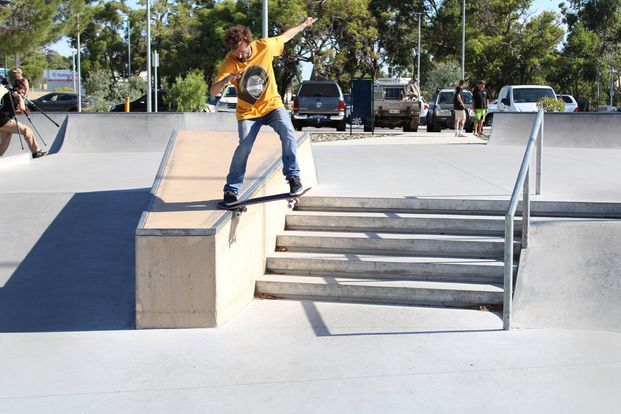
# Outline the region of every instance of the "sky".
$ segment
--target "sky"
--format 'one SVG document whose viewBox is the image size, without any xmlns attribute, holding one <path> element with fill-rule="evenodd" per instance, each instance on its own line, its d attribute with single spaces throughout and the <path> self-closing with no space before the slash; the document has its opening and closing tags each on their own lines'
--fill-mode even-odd
<svg viewBox="0 0 621 414">
<path fill-rule="evenodd" d="M 533 0 L 533 4 L 531 10 L 536 13 L 546 10 L 558 11 L 558 5 L 562 0 Z M 55 50 L 62 55 L 66 57 L 71 56 L 71 50 L 67 38 L 62 38 L 50 47 L 50 49 Z M 308 79 L 312 70 L 312 66 L 309 63 L 302 68 L 302 79 Z M 127 3 L 130 8 L 134 9 L 140 7 L 135 0 L 128 0 Z"/>
</svg>

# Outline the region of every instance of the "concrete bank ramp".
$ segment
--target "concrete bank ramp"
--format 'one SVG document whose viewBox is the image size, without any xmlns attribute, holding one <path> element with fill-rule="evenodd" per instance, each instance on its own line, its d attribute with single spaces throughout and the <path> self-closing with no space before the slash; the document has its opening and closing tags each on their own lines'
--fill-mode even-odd
<svg viewBox="0 0 621 414">
<path fill-rule="evenodd" d="M 591 219 L 578 220 L 564 219 L 532 221 L 530 245 L 528 249 L 523 250 L 514 299 L 514 309 L 513 326 L 517 328 L 559 328 L 621 331 L 621 278 L 618 273 L 621 268 L 621 220 Z"/>
<path fill-rule="evenodd" d="M 604 148 L 621 148 L 621 113 L 588 113 L 546 113 L 544 117 L 544 147 Z M 493 124 L 488 145 L 499 145 L 526 146 L 537 113 L 505 113 L 501 112 L 494 114 Z"/>
<path fill-rule="evenodd" d="M 163 152 L 174 130 L 237 131 L 237 124 L 234 113 L 210 113 L 198 112 L 193 113 L 91 113 L 69 114 L 63 141 L 58 139 L 52 152 L 73 153 L 147 152 Z"/>
</svg>

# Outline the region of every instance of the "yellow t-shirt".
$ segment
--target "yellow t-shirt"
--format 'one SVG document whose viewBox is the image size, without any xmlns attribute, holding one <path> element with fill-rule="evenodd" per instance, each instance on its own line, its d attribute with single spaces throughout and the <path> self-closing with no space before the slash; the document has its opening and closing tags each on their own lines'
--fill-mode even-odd
<svg viewBox="0 0 621 414">
<path fill-rule="evenodd" d="M 273 58 L 282 54 L 284 47 L 284 40 L 282 36 L 277 36 L 258 40 L 251 42 L 252 56 L 247 62 L 241 62 L 229 52 L 225 58 L 214 81 L 219 82 L 231 73 L 243 70 L 242 78 L 232 84 L 236 87 L 238 99 L 236 115 L 238 120 L 257 118 L 266 115 L 275 109 L 284 106 L 281 97 L 278 93 L 273 67 Z"/>
</svg>

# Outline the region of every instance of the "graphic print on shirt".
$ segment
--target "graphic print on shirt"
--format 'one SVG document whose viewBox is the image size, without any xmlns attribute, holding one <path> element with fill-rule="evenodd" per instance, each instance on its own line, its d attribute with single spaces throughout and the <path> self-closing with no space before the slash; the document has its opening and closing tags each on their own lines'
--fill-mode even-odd
<svg viewBox="0 0 621 414">
<path fill-rule="evenodd" d="M 238 83 L 239 87 L 238 98 L 250 104 L 255 104 L 267 88 L 267 84 L 269 80 L 267 71 L 262 66 L 249 66 L 244 72 Z"/>
</svg>

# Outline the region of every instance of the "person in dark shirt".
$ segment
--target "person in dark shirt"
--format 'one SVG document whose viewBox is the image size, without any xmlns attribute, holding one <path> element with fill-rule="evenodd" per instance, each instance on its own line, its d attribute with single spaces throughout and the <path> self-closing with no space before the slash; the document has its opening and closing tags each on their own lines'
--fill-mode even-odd
<svg viewBox="0 0 621 414">
<path fill-rule="evenodd" d="M 4 86 L 0 84 L 0 156 L 3 156 L 7 150 L 13 134 L 19 133 L 25 140 L 32 154 L 32 158 L 38 158 L 44 156 L 46 152 L 38 147 L 33 132 L 29 127 L 22 123 L 17 123 L 16 113 L 26 113 L 27 109 L 21 96 L 17 91 L 10 91 Z"/>
<path fill-rule="evenodd" d="M 487 94 L 485 90 L 485 81 L 481 80 L 477 84 L 475 88 L 472 92 L 473 96 L 473 106 L 475 115 L 474 128 L 473 134 L 479 137 L 483 135 L 483 124 L 488 105 Z"/>
<path fill-rule="evenodd" d="M 465 137 L 463 130 L 466 118 L 466 114 L 464 102 L 463 97 L 463 91 L 465 83 L 465 80 L 460 80 L 458 85 L 455 90 L 453 98 L 454 100 L 455 136 Z"/>
</svg>

